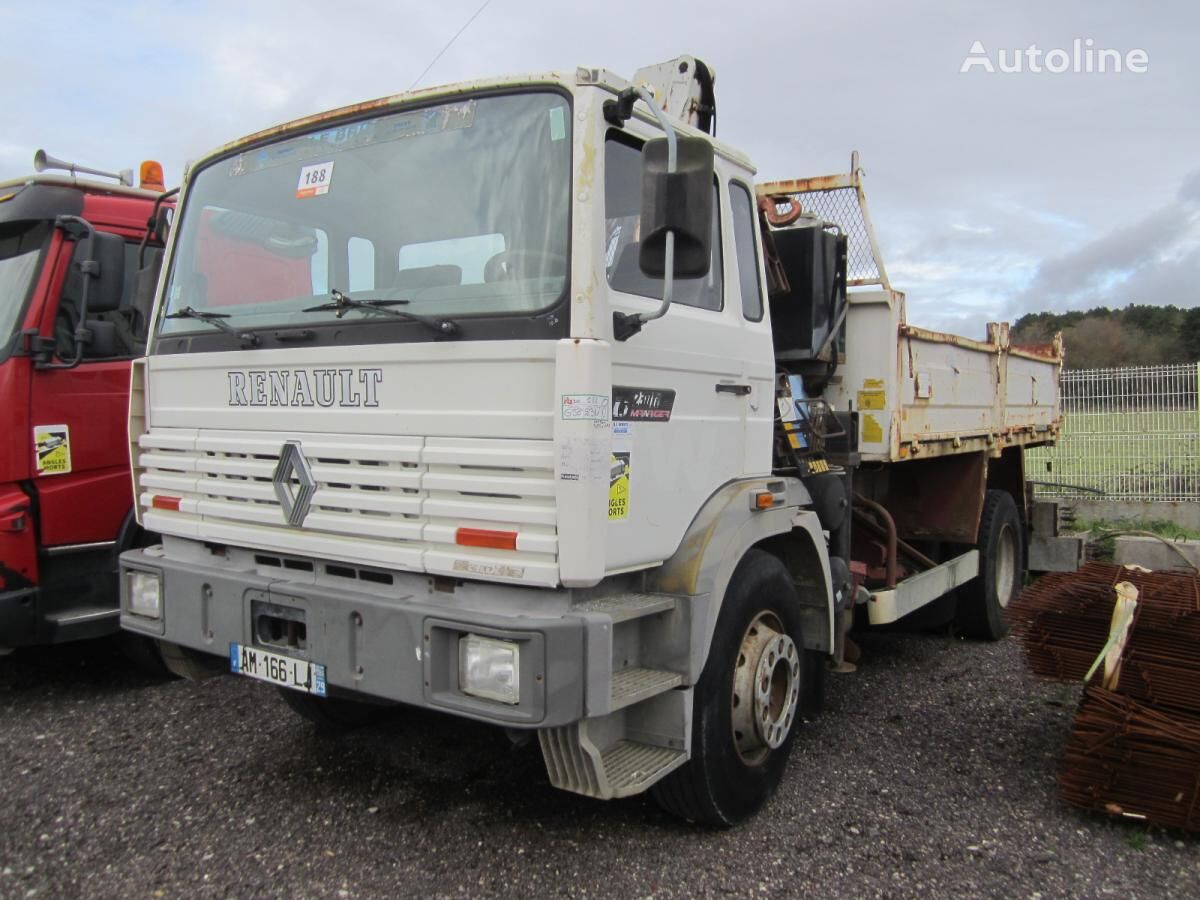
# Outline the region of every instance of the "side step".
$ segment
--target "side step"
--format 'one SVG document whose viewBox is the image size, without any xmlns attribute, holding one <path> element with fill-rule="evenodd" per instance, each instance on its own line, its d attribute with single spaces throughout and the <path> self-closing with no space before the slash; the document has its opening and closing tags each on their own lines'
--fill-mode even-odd
<svg viewBox="0 0 1200 900">
<path fill-rule="evenodd" d="M 686 761 L 688 756 L 685 751 L 648 745 L 629 740 L 622 740 L 602 754 L 604 767 L 614 791 L 613 796 L 620 797 L 640 793 Z"/>
<path fill-rule="evenodd" d="M 685 750 L 656 746 L 627 739 L 619 740 L 601 753 L 587 735 L 586 721 L 558 728 L 544 729 L 539 732 L 539 739 L 551 784 L 555 787 L 599 799 L 612 799 L 640 793 L 688 760 L 688 754 Z"/>
<path fill-rule="evenodd" d="M 669 611 L 676 607 L 676 599 L 672 594 L 628 593 L 611 595 L 590 600 L 575 607 L 573 611 L 602 613 L 608 615 L 614 624 Z"/>
<path fill-rule="evenodd" d="M 663 647 L 663 637 L 687 638 L 687 621 L 677 621 L 687 610 L 674 595 L 634 592 L 592 598 L 571 608 L 572 612 L 583 613 L 594 633 L 588 681 L 587 717 L 568 725 L 539 730 L 539 741 L 552 786 L 602 800 L 639 794 L 690 759 L 692 689 L 684 687 L 685 675 L 659 666 L 657 657 L 670 661 L 681 652 L 672 646 Z M 647 646 L 656 648 L 657 654 L 647 653 Z"/>
<path fill-rule="evenodd" d="M 641 701 L 681 685 L 683 680 L 682 674 L 646 668 L 633 667 L 616 672 L 612 677 L 610 711 L 614 711 Z"/>
</svg>

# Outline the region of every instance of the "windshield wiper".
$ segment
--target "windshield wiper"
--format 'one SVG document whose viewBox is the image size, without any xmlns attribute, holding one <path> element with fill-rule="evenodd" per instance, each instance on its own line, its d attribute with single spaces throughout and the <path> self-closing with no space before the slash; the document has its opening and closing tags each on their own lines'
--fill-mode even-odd
<svg viewBox="0 0 1200 900">
<path fill-rule="evenodd" d="M 201 311 L 188 306 L 169 314 L 164 317 L 169 319 L 182 318 L 190 318 L 205 322 L 228 334 L 232 335 L 256 347 L 260 342 L 259 336 L 250 332 L 240 332 L 223 321 L 231 316 L 230 314 Z"/>
<path fill-rule="evenodd" d="M 325 311 L 335 311 L 335 318 L 342 318 L 348 311 L 356 309 L 383 314 L 408 321 L 416 322 L 441 335 L 452 336 L 460 333 L 460 326 L 451 319 L 429 317 L 390 308 L 395 305 L 408 304 L 408 300 L 355 299 L 334 288 L 331 292 L 332 301 L 303 309 L 304 312 Z"/>
</svg>

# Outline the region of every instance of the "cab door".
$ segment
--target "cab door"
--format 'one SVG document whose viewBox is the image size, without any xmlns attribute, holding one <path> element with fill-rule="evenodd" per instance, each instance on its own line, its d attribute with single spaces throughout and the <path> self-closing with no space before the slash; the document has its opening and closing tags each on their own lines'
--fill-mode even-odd
<svg viewBox="0 0 1200 900">
<path fill-rule="evenodd" d="M 61 548 L 114 541 L 132 505 L 128 456 L 127 419 L 130 362 L 135 351 L 110 340 L 98 340 L 94 345 L 85 345 L 79 364 L 71 368 L 35 367 L 31 377 L 30 428 L 26 437 L 33 483 L 38 495 L 42 547 Z M 40 326 L 41 335 L 55 339 L 54 365 L 74 357 L 70 310 L 78 308 L 81 280 L 76 264 L 87 255 L 87 241 L 64 242 L 56 260 L 54 284 L 58 300 L 48 304 Z M 90 289 L 88 327 L 97 332 L 110 330 L 99 314 L 112 312 L 129 303 L 138 247 L 130 238 L 125 247 L 121 277 L 107 299 L 94 286 Z"/>
<path fill-rule="evenodd" d="M 720 163 L 714 183 L 713 255 L 709 275 L 696 279 L 675 279 L 673 303 L 667 314 L 625 341 L 614 341 L 612 353 L 612 499 L 620 501 L 623 488 L 628 492 L 624 504 L 610 502 L 607 553 L 608 571 L 658 562 L 673 554 L 696 513 L 723 484 L 748 475 L 769 474 L 769 433 L 760 452 L 749 453 L 749 435 L 760 436 L 763 416 L 769 428 L 773 399 L 771 342 L 765 322 L 748 322 L 743 315 L 725 177 Z M 644 276 L 637 264 L 641 174 L 640 145 L 622 132 L 613 132 L 606 139 L 605 162 L 606 277 L 611 309 L 629 313 L 653 311 L 662 297 L 662 281 Z"/>
</svg>

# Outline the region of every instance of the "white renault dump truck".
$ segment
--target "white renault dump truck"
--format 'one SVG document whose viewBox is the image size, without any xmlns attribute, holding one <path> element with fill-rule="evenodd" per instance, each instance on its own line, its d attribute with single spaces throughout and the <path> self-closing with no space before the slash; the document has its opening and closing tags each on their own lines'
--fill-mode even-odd
<svg viewBox="0 0 1200 900">
<path fill-rule="evenodd" d="M 795 734 L 818 707 L 826 669 L 842 660 L 849 626 L 892 622 L 931 604 L 952 611 L 965 634 L 996 639 L 1006 631 L 1002 610 L 1022 582 L 1026 530 L 1022 447 L 1053 441 L 1059 425 L 1059 347 L 1015 348 L 999 324 L 980 343 L 907 325 L 902 294 L 890 288 L 863 201 L 860 173 L 756 186 L 749 158 L 710 135 L 715 118 L 712 70 L 687 56 L 623 79 L 602 69 L 497 79 L 398 95 L 302 119 L 226 145 L 190 167 L 163 266 L 148 354 L 133 372 L 129 443 L 141 524 L 163 542 L 122 556 L 122 626 L 159 639 L 178 672 L 220 667 L 276 685 L 295 710 L 322 723 L 355 723 L 386 704 L 418 705 L 537 736 L 552 785 L 600 799 L 651 791 L 667 810 L 694 821 L 728 825 L 754 812 L 778 784 Z"/>
</svg>

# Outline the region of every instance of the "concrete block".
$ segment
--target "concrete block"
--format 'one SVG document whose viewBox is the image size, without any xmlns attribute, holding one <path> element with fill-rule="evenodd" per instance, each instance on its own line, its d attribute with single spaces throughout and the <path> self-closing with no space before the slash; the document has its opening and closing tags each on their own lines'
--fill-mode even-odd
<svg viewBox="0 0 1200 900">
<path fill-rule="evenodd" d="M 1187 561 L 1200 570 L 1200 541 L 1174 540 L 1166 539 L 1167 543 L 1151 537 L 1129 535 L 1115 537 L 1114 542 L 1114 562 L 1121 564 L 1135 564 L 1154 570 L 1189 569 Z"/>
<path fill-rule="evenodd" d="M 1102 521 L 1117 523 L 1124 521 L 1131 523 L 1131 527 L 1136 527 L 1136 522 L 1157 520 L 1168 521 L 1188 530 L 1200 531 L 1200 501 L 1133 501 L 1072 499 L 1057 501 L 1062 505 L 1073 509 L 1077 520 Z"/>
<path fill-rule="evenodd" d="M 1043 537 L 1034 532 L 1028 546 L 1028 569 L 1034 572 L 1071 572 L 1079 568 L 1083 561 L 1085 539 L 1077 536 Z"/>
</svg>

